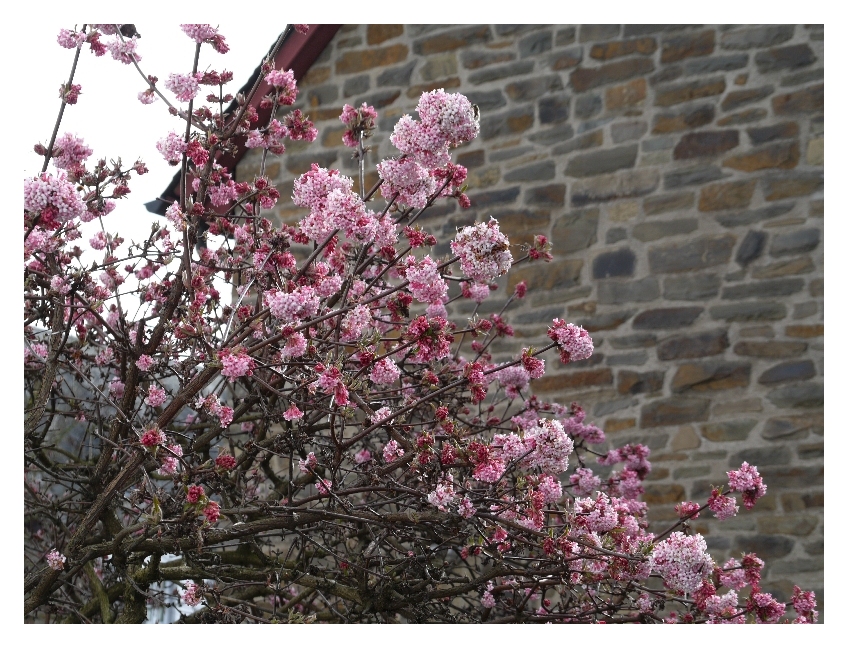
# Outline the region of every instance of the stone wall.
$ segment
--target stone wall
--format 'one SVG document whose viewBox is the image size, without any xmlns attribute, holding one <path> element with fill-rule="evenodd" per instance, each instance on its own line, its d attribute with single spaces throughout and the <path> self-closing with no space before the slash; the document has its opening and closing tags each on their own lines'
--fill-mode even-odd
<svg viewBox="0 0 848 648">
<path fill-rule="evenodd" d="M 554 261 L 517 267 L 484 307 L 496 311 L 517 281 L 526 280 L 531 290 L 519 309 L 509 311 L 518 336 L 508 355 L 524 345 L 544 343 L 546 327 L 555 316 L 579 323 L 591 331 L 597 348 L 593 359 L 564 367 L 551 356 L 546 377 L 535 382 L 535 391 L 545 398 L 580 402 L 614 442 L 644 442 L 651 448 L 653 465 L 645 495 L 660 529 L 674 516 L 673 505 L 685 499 L 701 499 L 744 460 L 759 467 L 770 490 L 753 511 L 719 524 L 707 514 L 693 523 L 721 559 L 751 550 L 768 561 L 766 587 L 786 600 L 793 582 L 816 589 L 823 610 L 823 26 L 498 25 L 458 26 L 345 25 L 302 80 L 298 103 L 319 126 L 320 139 L 308 148 L 295 146 L 267 167 L 284 195 L 290 195 L 292 180 L 314 161 L 355 176 L 355 164 L 341 144 L 343 127 L 337 119 L 343 103 L 375 105 L 380 114 L 371 163 L 396 152 L 387 139 L 398 118 L 414 109 L 421 92 L 437 88 L 462 92 L 481 108 L 481 137 L 455 152 L 455 160 L 468 167 L 472 208 L 462 212 L 454 202 L 438 204 L 421 224 L 447 242 L 457 227 L 494 215 L 514 243 L 528 242 L 534 233 L 546 233 L 553 242 Z M 275 214 L 291 223 L 305 215 L 284 199 Z M 253 152 L 243 159 L 238 176 L 252 178 L 260 158 Z"/>
</svg>

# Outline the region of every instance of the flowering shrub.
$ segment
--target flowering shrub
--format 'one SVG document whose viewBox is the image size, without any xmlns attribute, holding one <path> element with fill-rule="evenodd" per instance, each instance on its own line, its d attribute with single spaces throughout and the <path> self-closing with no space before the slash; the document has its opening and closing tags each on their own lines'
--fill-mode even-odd
<svg viewBox="0 0 848 648">
<path fill-rule="evenodd" d="M 239 96 L 228 110 L 230 74 L 194 68 L 171 73 L 163 85 L 179 103 L 175 106 L 140 66 L 136 36 L 119 25 L 93 25 L 58 35 L 61 47 L 91 50 L 139 68 L 142 104 L 159 99 L 182 124 L 156 145 L 165 160 L 179 167 L 183 193 L 143 241 L 128 244 L 112 231 L 114 208 L 145 164 L 88 163 L 92 150 L 69 133 L 34 149 L 44 158 L 42 174 L 24 180 L 26 615 L 39 620 L 142 621 L 152 607 L 178 607 L 191 621 L 321 621 L 708 622 L 815 622 L 815 595 L 795 588 L 791 612 L 760 587 L 761 560 L 751 553 L 718 566 L 687 522 L 709 509 L 719 520 L 737 515 L 736 492 L 749 510 L 767 490 L 756 468 L 744 463 L 703 503 L 681 502 L 678 521 L 662 533 L 650 533 L 642 483 L 651 468 L 646 446 L 612 447 L 579 405 L 543 401 L 532 394 L 533 382 L 546 373 L 545 353 L 565 364 L 591 357 L 594 347 L 588 331 L 557 318 L 550 323 L 548 344 L 496 362 L 497 340 L 513 336 L 506 311 L 528 291 L 522 281 L 500 311 L 483 316 L 494 282 L 516 265 L 549 261 L 550 245 L 543 235 L 524 247 L 512 244 L 493 218 L 457 231 L 446 257 L 435 257 L 436 238 L 417 221 L 436 200 L 473 201 L 464 191 L 465 169 L 451 162 L 451 149 L 477 137 L 478 112 L 464 96 L 437 90 L 422 94 L 416 113 L 399 120 L 391 137 L 398 156 L 378 162 L 379 186 L 364 191 L 365 145 L 380 115 L 369 105 L 343 107 L 344 144 L 357 150 L 359 182 L 316 164 L 295 181 L 291 200 L 306 211 L 297 225 L 279 225 L 263 214 L 284 197 L 263 174 L 268 156 L 285 154 L 285 140 L 315 140 L 317 129 L 299 109 L 282 114 L 298 95 L 294 74 L 266 61 L 260 69 L 271 90 L 263 97 Z M 243 143 L 262 152 L 261 171 L 253 180 L 236 182 L 220 157 Z M 227 52 L 226 39 L 210 25 L 183 25 L 196 46 Z M 86 251 L 79 248 L 82 222 L 99 226 Z M 456 317 L 454 302 L 475 303 L 472 318 Z M 259 123 L 256 105 L 271 110 L 267 124 Z"/>
</svg>

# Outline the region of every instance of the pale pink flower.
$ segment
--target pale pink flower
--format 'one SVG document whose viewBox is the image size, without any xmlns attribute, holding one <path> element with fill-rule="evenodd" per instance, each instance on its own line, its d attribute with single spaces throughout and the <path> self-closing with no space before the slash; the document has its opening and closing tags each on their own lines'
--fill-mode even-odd
<svg viewBox="0 0 848 648">
<path fill-rule="evenodd" d="M 58 571 L 64 570 L 64 565 L 66 561 L 66 557 L 54 548 L 46 554 L 46 559 L 51 569 Z"/>
<path fill-rule="evenodd" d="M 548 336 L 559 346 L 561 362 L 565 363 L 587 359 L 593 354 L 594 348 L 591 336 L 580 326 L 555 318 L 552 325 L 548 330 Z"/>
<path fill-rule="evenodd" d="M 66 133 L 57 139 L 54 145 L 52 161 L 57 168 L 69 170 L 78 166 L 90 156 L 94 151 L 85 145 L 83 139 L 77 137 L 70 133 Z"/>
<path fill-rule="evenodd" d="M 649 560 L 651 570 L 659 574 L 671 589 L 681 591 L 687 594 L 693 594 L 709 576 L 714 566 L 712 557 L 707 553 L 707 545 L 702 535 L 698 534 L 687 536 L 683 533 L 678 531 L 673 533 L 666 539 L 655 546 Z"/>
<path fill-rule="evenodd" d="M 490 219 L 488 223 L 481 223 L 463 228 L 450 245 L 452 250 L 460 259 L 460 269 L 469 277 L 478 283 L 489 284 L 496 278 L 506 273 L 512 265 L 513 258 L 509 250 L 509 242 L 506 236 L 501 233 L 496 220 Z"/>
<path fill-rule="evenodd" d="M 163 404 L 166 398 L 166 393 L 164 389 L 152 384 L 148 390 L 148 394 L 144 402 L 151 407 L 157 407 Z"/>
<path fill-rule="evenodd" d="M 371 381 L 376 384 L 385 385 L 394 383 L 400 376 L 400 371 L 395 362 L 389 358 L 384 358 L 374 364 L 369 376 Z"/>
<path fill-rule="evenodd" d="M 394 439 L 391 439 L 384 447 L 382 453 L 384 461 L 390 463 L 400 458 L 404 455 L 404 451 Z"/>
</svg>

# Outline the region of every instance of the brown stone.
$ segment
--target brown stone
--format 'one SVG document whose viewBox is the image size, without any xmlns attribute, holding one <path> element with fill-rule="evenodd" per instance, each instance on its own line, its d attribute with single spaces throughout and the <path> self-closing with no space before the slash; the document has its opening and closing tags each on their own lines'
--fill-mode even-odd
<svg viewBox="0 0 848 648">
<path fill-rule="evenodd" d="M 707 185 L 701 189 L 698 206 L 699 211 L 715 211 L 727 209 L 747 207 L 750 203 L 756 184 L 755 180 L 748 181 L 737 181 Z"/>
<path fill-rule="evenodd" d="M 331 68 L 327 66 L 312 66 L 304 76 L 303 79 L 298 82 L 301 86 L 314 85 L 318 85 L 325 82 L 330 76 L 331 72 Z"/>
<path fill-rule="evenodd" d="M 550 222 L 550 215 L 548 211 L 530 210 L 508 210 L 495 212 L 491 214 L 497 219 L 501 230 L 507 237 L 511 244 L 518 245 L 532 244 L 535 234 L 541 231 L 546 231 Z"/>
<path fill-rule="evenodd" d="M 698 33 L 682 35 L 664 39 L 662 45 L 661 62 L 666 63 L 678 61 L 687 58 L 705 56 L 713 52 L 715 45 L 715 30 L 711 30 Z"/>
<path fill-rule="evenodd" d="M 696 108 L 678 113 L 672 114 L 670 113 L 657 115 L 654 120 L 654 124 L 652 129 L 652 133 L 656 134 L 672 132 L 676 132 L 684 130 L 697 128 L 712 122 L 715 116 L 715 107 L 711 104 L 706 104 Z"/>
<path fill-rule="evenodd" d="M 488 25 L 465 27 L 415 41 L 413 49 L 416 54 L 423 56 L 463 48 L 476 43 L 482 43 L 491 40 L 491 33 Z"/>
<path fill-rule="evenodd" d="M 686 500 L 686 495 L 683 486 L 676 484 L 650 484 L 645 486 L 645 492 L 641 499 L 650 506 L 666 504 L 676 504 Z"/>
<path fill-rule="evenodd" d="M 774 341 L 764 342 L 743 341 L 737 343 L 734 347 L 734 351 L 737 355 L 767 358 L 785 358 L 798 356 L 804 352 L 807 348 L 807 344 L 802 342 L 778 342 Z"/>
<path fill-rule="evenodd" d="M 664 375 L 664 371 L 651 371 L 642 373 L 626 370 L 621 370 L 618 374 L 618 383 L 617 388 L 620 394 L 626 394 L 650 393 L 657 392 L 662 390 Z"/>
<path fill-rule="evenodd" d="M 694 192 L 681 192 L 683 193 L 664 194 L 646 197 L 643 202 L 643 209 L 646 215 L 654 215 L 672 211 L 682 211 L 691 208 L 694 204 Z"/>
<path fill-rule="evenodd" d="M 608 418 L 605 422 L 603 428 L 606 433 L 613 433 L 628 429 L 634 428 L 636 425 L 636 418 L 630 418 L 623 419 L 615 418 Z"/>
<path fill-rule="evenodd" d="M 780 534 L 803 536 L 809 535 L 818 525 L 818 521 L 816 517 L 808 516 L 792 515 L 790 516 L 778 516 L 758 517 L 758 523 L 759 531 L 763 533 Z"/>
<path fill-rule="evenodd" d="M 807 195 L 818 191 L 822 191 L 824 182 L 823 174 L 819 173 L 801 174 L 789 176 L 784 176 L 768 177 L 764 179 L 763 188 L 764 196 L 767 201 L 771 201 Z"/>
<path fill-rule="evenodd" d="M 774 86 L 765 86 L 763 87 L 740 90 L 729 92 L 724 98 L 721 103 L 722 110 L 729 112 L 734 110 L 744 105 L 762 100 L 774 92 Z"/>
<path fill-rule="evenodd" d="M 492 64 L 512 61 L 517 57 L 513 52 L 489 52 L 464 50 L 461 54 L 462 65 L 467 69 L 476 69 Z"/>
<path fill-rule="evenodd" d="M 632 78 L 650 73 L 654 70 L 654 63 L 649 59 L 635 58 L 605 64 L 598 68 L 581 68 L 573 71 L 570 75 L 571 86 L 577 92 L 583 92 L 606 84 L 624 81 Z"/>
<path fill-rule="evenodd" d="M 591 58 L 602 60 L 607 60 L 633 54 L 651 55 L 657 48 L 657 44 L 654 38 L 646 37 L 622 41 L 616 41 L 596 44 L 592 46 L 589 54 Z"/>
<path fill-rule="evenodd" d="M 626 170 L 613 174 L 603 175 L 575 182 L 572 186 L 571 205 L 578 207 L 597 202 L 604 202 L 617 199 L 642 196 L 651 193 L 658 187 L 660 178 L 659 173 L 654 169 L 636 169 L 632 170 Z"/>
<path fill-rule="evenodd" d="M 555 249 L 561 253 L 576 252 L 587 248 L 597 241 L 597 229 L 600 210 L 596 207 L 571 212 L 556 219 L 551 234 L 551 242 Z M 530 230 L 530 233 L 535 234 L 542 229 Z"/>
<path fill-rule="evenodd" d="M 746 129 L 752 144 L 757 145 L 780 139 L 791 139 L 797 137 L 799 132 L 799 128 L 797 122 L 784 122 L 770 126 Z"/>
<path fill-rule="evenodd" d="M 821 435 L 824 430 L 824 414 L 811 414 L 809 415 L 781 416 L 768 419 L 761 433 L 762 437 L 767 440 L 804 438 L 811 432 Z"/>
<path fill-rule="evenodd" d="M 789 169 L 793 168 L 798 164 L 800 157 L 800 149 L 797 141 L 792 142 L 772 144 L 749 153 L 736 156 L 727 159 L 723 162 L 723 166 L 749 172 L 773 168 Z"/>
<path fill-rule="evenodd" d="M 787 336 L 791 337 L 804 338 L 821 337 L 824 333 L 824 324 L 817 324 L 815 325 L 791 325 L 786 327 L 785 332 Z"/>
<path fill-rule="evenodd" d="M 811 508 L 824 508 L 824 493 L 820 491 L 813 493 L 785 493 L 781 495 L 781 501 L 784 511 L 789 512 L 802 511 Z"/>
<path fill-rule="evenodd" d="M 551 69 L 556 71 L 557 70 L 569 69 L 578 66 L 582 61 L 582 47 L 575 47 L 564 51 L 556 55 L 556 57 L 551 60 Z"/>
<path fill-rule="evenodd" d="M 729 345 L 726 330 L 720 329 L 715 331 L 702 332 L 686 336 L 676 336 L 660 343 L 657 347 L 657 359 L 664 361 L 702 357 L 721 354 Z"/>
<path fill-rule="evenodd" d="M 713 79 L 701 80 L 678 85 L 670 86 L 656 92 L 655 101 L 655 105 L 660 106 L 669 106 L 709 96 L 719 95 L 723 93 L 726 87 L 726 83 L 723 77 Z"/>
<path fill-rule="evenodd" d="M 674 396 L 666 399 L 652 401 L 642 406 L 640 421 L 640 428 L 647 428 L 672 425 L 680 425 L 693 422 L 707 421 L 710 401 L 708 399 L 679 396 Z"/>
<path fill-rule="evenodd" d="M 742 363 L 716 362 L 711 362 L 702 364 L 688 363 L 680 365 L 671 382 L 671 392 L 680 393 L 686 391 L 714 391 L 746 386 L 750 383 L 751 365 Z"/>
<path fill-rule="evenodd" d="M 583 264 L 582 259 L 566 259 L 566 260 L 547 263 L 539 262 L 518 267 L 508 274 L 508 288 L 511 293 L 514 289 L 516 284 L 522 281 L 526 281 L 529 290 L 551 290 L 571 287 L 578 282 Z"/>
<path fill-rule="evenodd" d="M 609 385 L 613 384 L 613 377 L 612 370 L 608 368 L 600 368 L 584 371 L 577 371 L 570 373 L 553 375 L 549 374 L 533 381 L 533 387 L 535 392 L 551 392 L 598 386 Z"/>
<path fill-rule="evenodd" d="M 729 442 L 746 440 L 750 432 L 758 422 L 754 419 L 745 419 L 737 421 L 731 421 L 701 425 L 701 435 L 708 440 L 715 442 Z"/>
<path fill-rule="evenodd" d="M 590 333 L 605 330 L 612 330 L 616 329 L 633 315 L 635 311 L 621 311 L 610 313 L 605 313 L 584 319 L 580 319 L 577 323 Z"/>
<path fill-rule="evenodd" d="M 814 271 L 815 267 L 810 257 L 802 257 L 783 262 L 776 263 L 762 267 L 753 268 L 752 278 L 770 278 L 798 274 L 805 274 Z"/>
<path fill-rule="evenodd" d="M 684 135 L 674 149 L 674 159 L 688 159 L 709 156 L 714 156 L 736 147 L 739 143 L 739 133 L 735 130 L 728 130 L 724 131 L 701 131 Z"/>
<path fill-rule="evenodd" d="M 394 38 L 403 34 L 404 30 L 404 25 L 384 24 L 367 24 L 366 40 L 368 45 L 377 45 L 387 40 Z"/>
<path fill-rule="evenodd" d="M 335 68 L 336 74 L 349 74 L 359 72 L 377 67 L 381 67 L 404 61 L 409 53 L 409 48 L 402 43 L 386 47 L 346 52 L 337 59 Z"/>
<path fill-rule="evenodd" d="M 605 93 L 606 103 L 607 110 L 617 110 L 625 108 L 631 108 L 638 105 L 645 99 L 647 84 L 645 78 L 637 78 L 625 84 L 608 88 Z"/>
<path fill-rule="evenodd" d="M 564 205 L 565 200 L 566 186 L 563 184 L 554 184 L 544 186 L 525 189 L 525 203 L 535 205 L 543 205 L 560 206 Z M 462 164 L 461 159 L 458 158 L 458 162 Z"/>
<path fill-rule="evenodd" d="M 676 452 L 678 451 L 696 449 L 701 446 L 701 441 L 693 427 L 688 425 L 686 426 L 682 426 L 671 442 L 671 449 Z"/>
<path fill-rule="evenodd" d="M 759 108 L 753 108 L 741 112 L 732 114 L 722 118 L 715 123 L 719 126 L 730 126 L 748 123 L 760 120 L 767 116 L 769 112 L 765 109 Z"/>
<path fill-rule="evenodd" d="M 447 89 L 456 88 L 461 85 L 459 78 L 454 77 L 429 83 L 412 86 L 407 90 L 407 96 L 410 98 L 419 98 L 424 92 L 428 92 L 440 88 Z"/>
<path fill-rule="evenodd" d="M 824 85 L 821 84 L 816 86 L 805 88 L 796 92 L 775 96 L 772 100 L 772 106 L 773 110 L 776 115 L 787 115 L 799 113 L 822 112 L 824 109 Z"/>
</svg>

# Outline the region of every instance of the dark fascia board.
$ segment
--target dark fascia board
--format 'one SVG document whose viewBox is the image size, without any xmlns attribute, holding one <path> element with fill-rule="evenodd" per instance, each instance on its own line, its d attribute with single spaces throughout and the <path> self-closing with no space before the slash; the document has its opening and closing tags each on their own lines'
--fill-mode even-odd
<svg viewBox="0 0 848 648">
<path fill-rule="evenodd" d="M 309 25 L 309 31 L 305 34 L 297 33 L 290 24 L 286 30 L 282 44 L 274 58 L 275 69 L 293 70 L 295 79 L 300 81 L 342 25 Z M 178 198 L 179 172 L 177 172 L 168 186 L 157 199 L 144 204 L 149 212 L 163 216 L 168 206 Z M 259 114 L 259 124 L 267 124 L 271 113 L 270 108 L 262 109 L 258 106 L 261 100 L 270 90 L 270 86 L 263 80 L 250 102 Z M 242 136 L 236 139 L 238 149 L 235 155 L 223 155 L 216 159 L 218 163 L 232 171 L 248 150 L 244 145 L 246 138 Z M 261 61 L 239 92 L 248 95 L 260 74 Z M 230 113 L 238 107 L 234 100 L 225 112 Z M 273 43 L 268 54 L 273 50 Z"/>
</svg>

